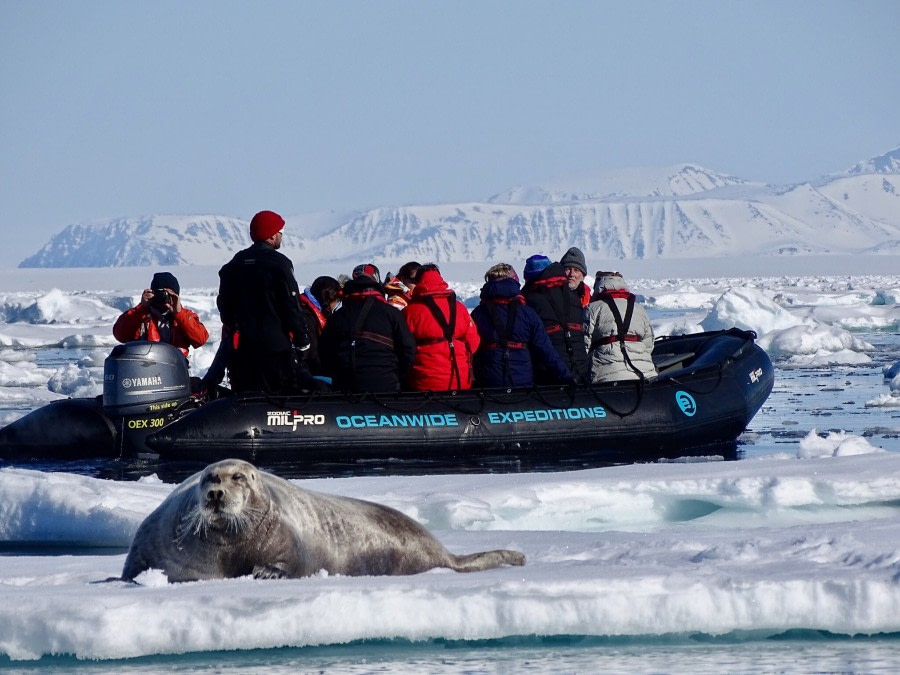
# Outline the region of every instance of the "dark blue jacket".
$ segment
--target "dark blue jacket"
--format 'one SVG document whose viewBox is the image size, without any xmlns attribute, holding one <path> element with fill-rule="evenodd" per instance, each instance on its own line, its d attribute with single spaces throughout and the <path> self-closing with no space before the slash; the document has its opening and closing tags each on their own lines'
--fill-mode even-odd
<svg viewBox="0 0 900 675">
<path fill-rule="evenodd" d="M 534 362 L 541 364 L 560 382 L 570 382 L 573 378 L 571 373 L 550 342 L 543 323 L 537 313 L 527 305 L 520 293 L 519 283 L 511 277 L 486 283 L 481 289 L 481 304 L 473 310 L 471 316 L 478 329 L 481 341 L 474 357 L 476 382 L 479 386 L 492 387 L 528 387 L 534 384 Z M 508 325 L 511 310 L 513 314 L 512 326 Z M 506 346 L 500 335 L 505 335 Z"/>
</svg>

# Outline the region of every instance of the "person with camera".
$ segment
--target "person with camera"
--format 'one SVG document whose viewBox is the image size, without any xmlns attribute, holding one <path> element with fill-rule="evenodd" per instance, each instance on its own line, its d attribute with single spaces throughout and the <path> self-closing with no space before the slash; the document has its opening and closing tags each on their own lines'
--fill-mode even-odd
<svg viewBox="0 0 900 675">
<path fill-rule="evenodd" d="M 180 300 L 180 286 L 175 276 L 169 272 L 157 272 L 153 277 L 149 288 L 143 291 L 139 304 L 127 310 L 119 316 L 113 327 L 113 335 L 118 341 L 123 343 L 139 340 L 144 340 L 167 343 L 179 348 L 187 359 L 190 347 L 197 348 L 205 344 L 208 338 L 208 331 L 195 312 L 184 307 Z"/>
</svg>

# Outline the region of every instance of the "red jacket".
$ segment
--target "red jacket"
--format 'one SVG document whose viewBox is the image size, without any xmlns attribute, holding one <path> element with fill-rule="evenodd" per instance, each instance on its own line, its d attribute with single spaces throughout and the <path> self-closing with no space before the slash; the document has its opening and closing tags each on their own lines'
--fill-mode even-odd
<svg viewBox="0 0 900 675">
<path fill-rule="evenodd" d="M 120 342 L 124 343 L 137 340 L 162 341 L 157 323 L 151 312 L 142 305 L 138 305 L 121 314 L 113 326 L 113 335 Z M 180 348 L 187 358 L 189 347 L 199 348 L 208 340 L 208 332 L 196 313 L 183 307 L 173 318 L 171 329 L 171 345 Z"/>
<path fill-rule="evenodd" d="M 480 342 L 478 331 L 467 309 L 456 297 L 437 270 L 426 270 L 418 280 L 409 303 L 402 313 L 417 344 L 415 359 L 408 382 L 411 389 L 438 391 L 472 388 L 472 357 Z M 452 334 L 452 343 L 445 338 L 445 329 Z M 449 326 L 451 311 L 456 314 L 453 325 Z"/>
</svg>

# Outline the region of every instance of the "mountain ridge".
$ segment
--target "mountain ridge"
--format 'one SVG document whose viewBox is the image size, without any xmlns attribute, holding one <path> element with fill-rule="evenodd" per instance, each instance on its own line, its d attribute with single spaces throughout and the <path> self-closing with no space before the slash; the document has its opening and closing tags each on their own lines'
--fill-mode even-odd
<svg viewBox="0 0 900 675">
<path fill-rule="evenodd" d="M 330 261 L 348 265 L 364 260 L 399 262 L 412 259 L 442 262 L 521 260 L 535 253 L 555 254 L 577 245 L 587 254 L 620 260 L 761 255 L 879 254 L 894 255 L 900 250 L 900 152 L 899 148 L 861 162 L 842 173 L 787 186 L 756 183 L 689 163 L 657 168 L 596 172 L 530 186 L 517 186 L 481 201 L 442 204 L 378 207 L 366 211 L 287 217 L 283 250 L 296 263 Z M 207 215 L 153 215 L 111 219 L 67 226 L 33 255 L 20 262 L 19 267 L 111 267 L 221 264 L 250 243 L 247 220 L 227 216 Z"/>
</svg>

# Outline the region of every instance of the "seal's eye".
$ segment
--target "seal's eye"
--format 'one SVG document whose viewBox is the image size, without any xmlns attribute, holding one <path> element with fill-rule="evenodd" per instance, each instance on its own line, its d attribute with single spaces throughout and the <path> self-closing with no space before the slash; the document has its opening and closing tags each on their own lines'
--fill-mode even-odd
<svg viewBox="0 0 900 675">
<path fill-rule="evenodd" d="M 234 474 L 233 473 L 232 479 L 237 482 L 240 482 L 245 480 L 244 474 L 239 472 Z"/>
</svg>

